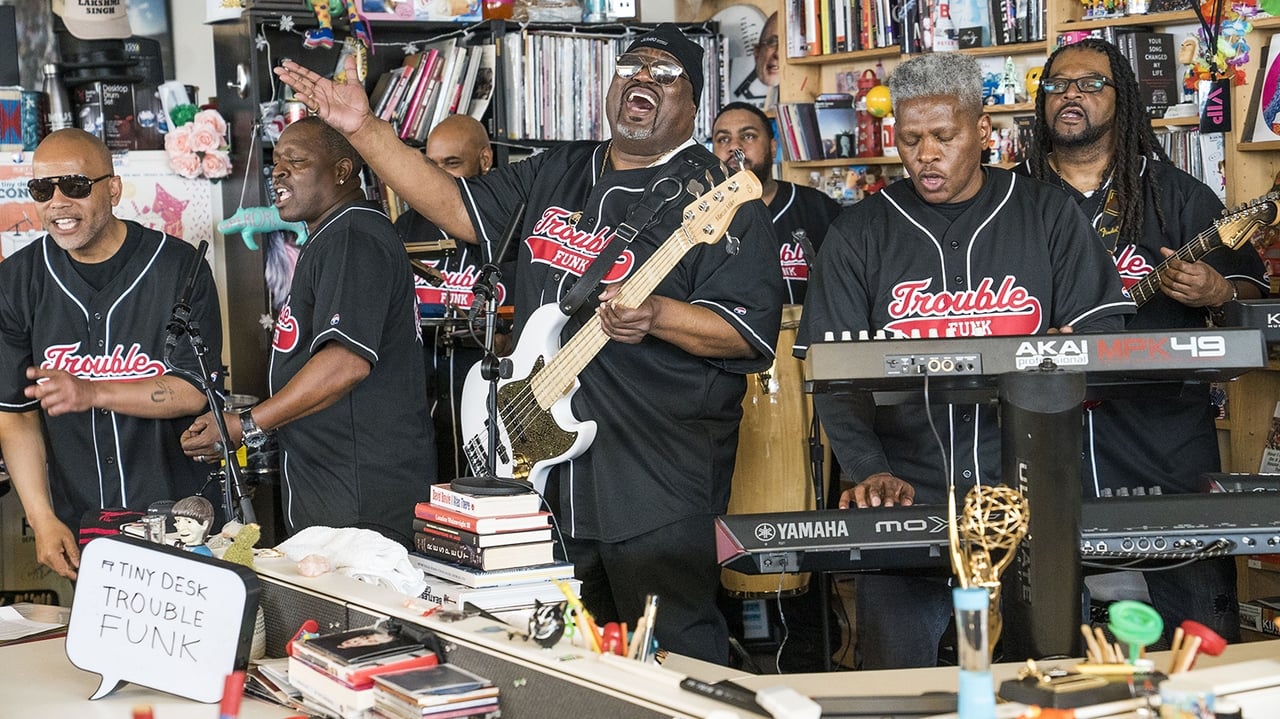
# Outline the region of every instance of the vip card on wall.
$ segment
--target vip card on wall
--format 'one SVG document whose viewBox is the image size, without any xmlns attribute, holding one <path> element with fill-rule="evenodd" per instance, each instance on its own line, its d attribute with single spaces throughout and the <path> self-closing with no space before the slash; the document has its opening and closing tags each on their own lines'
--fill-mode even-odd
<svg viewBox="0 0 1280 719">
<path fill-rule="evenodd" d="M 126 681 L 210 704 L 221 699 L 227 674 L 247 667 L 260 589 L 259 579 L 249 568 L 162 545 L 124 537 L 104 537 L 91 541 L 83 550 L 66 642 L 67 657 L 75 667 L 102 675 L 102 682 L 91 698 L 105 697 Z"/>
</svg>

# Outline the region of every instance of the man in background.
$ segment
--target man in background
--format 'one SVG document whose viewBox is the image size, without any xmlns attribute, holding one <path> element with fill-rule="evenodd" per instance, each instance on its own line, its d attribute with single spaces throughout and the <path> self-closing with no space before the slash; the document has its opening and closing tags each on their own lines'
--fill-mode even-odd
<svg viewBox="0 0 1280 719">
<path fill-rule="evenodd" d="M 472 291 L 490 248 L 484 250 L 472 243 L 456 242 L 453 254 L 438 260 L 427 260 L 441 275 L 443 283 L 435 287 L 420 277 L 415 285 L 420 304 L 431 308 L 429 315 L 441 314 L 439 321 L 427 319 L 423 334 L 424 350 L 428 374 L 428 396 L 431 400 L 439 466 L 438 482 L 472 474 L 462 447 L 459 408 L 465 378 L 472 367 L 484 357 L 484 350 L 475 339 L 483 340 L 483 324 L 477 324 L 475 338 L 468 330 L 467 316 L 474 300 Z M 425 152 L 427 160 L 454 177 L 466 178 L 486 174 L 493 165 L 493 153 L 487 133 L 480 122 L 467 115 L 451 115 L 439 123 L 429 134 Z M 396 220 L 395 229 L 405 244 L 449 240 L 447 235 L 419 213 L 411 209 Z M 498 299 L 509 301 L 510 276 L 497 289 Z M 500 350 L 509 350 L 509 333 L 494 336 Z"/>
<path fill-rule="evenodd" d="M 910 180 L 894 184 L 842 212 L 826 237 L 806 300 L 795 352 L 803 357 L 812 341 L 884 331 L 890 337 L 1037 334 L 1069 328 L 1083 332 L 1118 330 L 1122 314 L 1134 311 L 1081 212 L 1061 190 L 980 163 L 990 132 L 990 118 L 981 111 L 981 73 L 974 59 L 950 53 L 920 55 L 897 66 L 888 79 L 897 123 L 896 143 Z M 815 406 L 845 475 L 857 485 L 841 495 L 840 508 L 893 507 L 916 503 L 946 505 L 949 490 L 960 499 L 973 485 L 1000 483 L 1000 433 L 996 408 L 982 404 L 901 404 L 877 407 L 870 392 L 813 395 Z M 855 578 L 857 651 L 859 668 L 882 669 L 937 665 L 939 644 L 953 612 L 951 588 L 946 577 L 866 574 Z"/>
<path fill-rule="evenodd" d="M 1159 291 L 1127 321 L 1126 330 L 1201 328 L 1227 301 L 1265 296 L 1268 286 L 1263 264 L 1251 244 L 1237 250 L 1219 249 L 1192 263 L 1172 256 L 1213 224 L 1224 206 L 1206 185 L 1171 165 L 1154 136 L 1130 64 L 1111 43 L 1090 39 L 1055 51 L 1046 63 L 1037 100 L 1035 138 L 1028 162 L 1018 169 L 1064 189 L 1086 213 L 1127 289 L 1152 272 L 1160 272 Z M 1086 406 L 1082 484 L 1085 497 L 1096 497 L 1156 489 L 1166 494 L 1200 491 L 1200 474 L 1221 471 L 1215 424 L 1216 413 L 1205 384 L 1189 385 L 1179 397 L 1106 400 Z M 1180 565 L 1163 571 L 1142 572 L 1151 602 L 1164 618 L 1166 639 L 1184 619 L 1198 620 L 1232 642 L 1240 639 L 1235 560 L 1227 557 Z"/>
<path fill-rule="evenodd" d="M 809 268 L 831 223 L 840 211 L 840 205 L 826 195 L 812 188 L 774 179 L 772 175 L 773 160 L 777 152 L 777 144 L 772 124 L 760 109 L 747 103 L 735 102 L 722 107 L 713 124 L 712 139 L 713 152 L 733 170 L 747 169 L 757 176 L 762 186 L 762 200 L 768 208 L 771 217 L 786 289 L 785 304 L 803 304 L 809 278 Z"/>
<path fill-rule="evenodd" d="M 194 262 L 199 262 L 188 321 L 198 325 L 210 357 L 221 357 L 220 308 L 210 269 L 189 243 L 112 215 L 123 191 L 122 179 L 114 174 L 111 155 L 101 140 L 79 129 L 65 129 L 49 134 L 34 151 L 29 189 L 46 236 L 0 262 L 0 402 L 0 446 L 35 537 L 38 560 L 63 576 L 74 580 L 80 559 L 75 534 L 85 511 L 104 508 L 146 509 L 153 502 L 195 496 L 205 489 L 209 468 L 184 457 L 178 440 L 184 427 L 207 406 L 206 395 L 194 380 L 200 376 L 197 359 L 185 338 L 171 346 L 171 360 L 182 374 L 165 367 L 167 324 Z M 218 497 L 215 486 L 207 496 Z"/>
</svg>

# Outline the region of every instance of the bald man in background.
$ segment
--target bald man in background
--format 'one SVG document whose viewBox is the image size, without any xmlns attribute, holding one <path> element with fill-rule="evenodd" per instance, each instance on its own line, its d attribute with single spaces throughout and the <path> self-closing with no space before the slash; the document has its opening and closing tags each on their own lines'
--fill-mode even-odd
<svg viewBox="0 0 1280 719">
<path fill-rule="evenodd" d="M 422 278 L 416 279 L 419 301 L 427 316 L 446 314 L 444 318 L 428 320 L 423 335 L 429 395 L 437 445 L 438 481 L 447 482 L 457 477 L 470 475 L 465 456 L 461 451 L 459 405 L 466 374 L 474 364 L 482 359 L 484 351 L 466 330 L 465 322 L 448 322 L 447 317 L 466 317 L 473 300 L 472 289 L 489 251 L 475 244 L 458 241 L 453 255 L 423 261 L 440 272 L 445 280 L 440 287 L 431 286 Z M 493 166 L 493 153 L 486 130 L 480 122 L 467 115 L 451 115 L 440 122 L 429 135 L 425 151 L 426 159 L 458 179 L 485 174 Z M 430 242 L 448 239 L 448 235 L 414 210 L 410 210 L 396 220 L 395 227 L 404 243 Z M 509 349 L 508 334 L 503 333 L 497 343 L 501 349 Z M 497 298 L 503 303 L 509 296 L 506 287 L 500 287 Z M 507 274 L 505 284 L 509 286 L 514 276 Z"/>
</svg>

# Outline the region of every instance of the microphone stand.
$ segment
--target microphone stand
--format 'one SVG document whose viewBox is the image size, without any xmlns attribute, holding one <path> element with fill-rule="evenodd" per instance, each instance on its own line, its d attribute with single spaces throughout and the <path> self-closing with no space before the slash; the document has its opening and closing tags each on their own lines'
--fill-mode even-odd
<svg viewBox="0 0 1280 719">
<path fill-rule="evenodd" d="M 225 469 L 222 484 L 222 502 L 225 516 L 228 520 L 235 519 L 245 524 L 257 522 L 250 498 L 246 495 L 236 459 L 222 413 L 220 398 L 209 380 L 211 376 L 206 357 L 209 350 L 200 333 L 198 323 L 190 321 L 191 308 L 189 303 L 208 243 L 201 240 L 194 257 L 185 287 L 172 311 L 163 350 L 163 362 L 169 370 L 190 380 L 203 390 L 221 439 Z M 198 362 L 199 376 L 172 363 L 172 353 L 175 348 L 179 337 L 184 333 L 187 337 Z"/>
<path fill-rule="evenodd" d="M 458 477 L 450 484 L 454 490 L 476 495 L 499 496 L 523 494 L 533 490 L 530 484 L 511 478 L 501 478 L 497 476 L 498 413 L 497 406 L 498 382 L 511 377 L 513 369 L 510 359 L 498 357 L 494 350 L 498 300 L 496 286 L 502 275 L 498 264 L 503 258 L 520 221 L 525 206 L 521 203 L 510 219 L 500 248 L 482 268 L 473 289 L 473 302 L 470 312 L 472 320 L 477 309 L 476 302 L 482 298 L 485 315 L 484 340 L 485 355 L 481 361 L 481 376 L 488 382 L 487 411 L 489 419 L 487 430 L 488 438 L 485 476 Z"/>
<path fill-rule="evenodd" d="M 206 379 L 211 376 L 207 362 L 208 347 L 204 342 L 196 322 L 181 321 L 181 325 L 196 356 L 200 371 L 199 384 L 206 396 L 223 447 L 224 475 L 222 482 L 222 503 L 227 520 L 235 519 L 243 524 L 256 523 L 256 517 L 250 498 L 246 494 L 244 484 L 222 412 L 222 404 L 216 390 Z M 168 368 L 189 378 L 192 374 L 173 365 L 168 351 L 164 359 Z"/>
</svg>

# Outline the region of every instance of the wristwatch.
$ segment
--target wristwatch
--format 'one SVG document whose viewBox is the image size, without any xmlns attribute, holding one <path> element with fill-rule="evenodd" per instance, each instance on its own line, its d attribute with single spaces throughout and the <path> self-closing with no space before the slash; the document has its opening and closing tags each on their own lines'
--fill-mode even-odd
<svg viewBox="0 0 1280 719">
<path fill-rule="evenodd" d="M 241 410 L 239 415 L 242 431 L 242 441 L 245 446 L 250 449 L 259 449 L 265 444 L 269 437 L 269 434 L 257 426 L 253 419 L 251 414 L 252 408 Z"/>
</svg>

